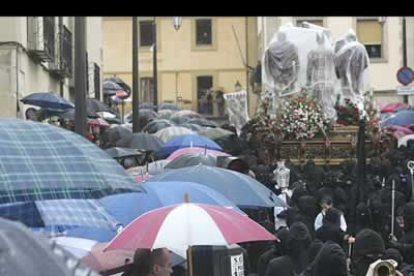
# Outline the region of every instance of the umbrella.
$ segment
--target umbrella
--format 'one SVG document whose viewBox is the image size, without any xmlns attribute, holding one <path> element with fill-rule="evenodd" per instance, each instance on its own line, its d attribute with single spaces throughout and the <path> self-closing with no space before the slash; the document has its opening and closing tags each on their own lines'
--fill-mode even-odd
<svg viewBox="0 0 414 276">
<path fill-rule="evenodd" d="M 121 78 L 115 76 L 105 79 L 105 81 L 109 81 L 113 82 L 117 84 L 124 90 L 130 92 L 131 90 L 130 86 L 124 82 Z"/>
<path fill-rule="evenodd" d="M 128 147 L 132 137 L 132 131 L 126 127 L 117 125 L 119 126 L 117 126 L 107 129 L 103 132 L 101 136 L 103 148 L 108 148 L 117 146 L 118 147 Z"/>
<path fill-rule="evenodd" d="M 142 166 L 130 168 L 128 169 L 128 173 L 132 175 L 137 176 L 147 173 L 147 168 L 150 175 L 156 175 L 160 174 L 165 171 L 164 170 L 165 166 L 171 161 L 169 160 L 157 160 L 159 161 L 152 162 L 147 164 L 147 166 Z"/>
<path fill-rule="evenodd" d="M 204 136 L 210 139 L 215 140 L 223 137 L 235 135 L 233 132 L 220 128 L 207 128 L 198 132 L 199 135 Z"/>
<path fill-rule="evenodd" d="M 62 128 L 36 122 L 9 118 L 0 118 L 0 138 L 1 142 L 0 147 L 0 171 L 0 203 L 66 198 L 95 198 L 122 191 L 136 190 L 137 188 L 133 178 L 128 175 L 123 168 L 98 147 L 80 135 Z"/>
<path fill-rule="evenodd" d="M 204 118 L 200 114 L 194 111 L 190 110 L 182 110 L 177 112 L 171 117 L 187 117 L 191 119 L 194 118 Z"/>
<path fill-rule="evenodd" d="M 246 148 L 245 144 L 244 144 L 243 140 L 236 135 L 229 135 L 214 140 L 219 146 L 223 148 L 223 150 L 235 156 L 236 155 L 240 155 Z"/>
<path fill-rule="evenodd" d="M 133 261 L 135 250 L 116 250 L 103 252 L 103 249 L 108 243 L 101 243 L 94 240 L 69 237 L 57 237 L 51 239 L 55 242 L 71 253 L 76 257 L 80 259 L 91 268 L 105 275 L 111 275 L 125 270 L 126 266 L 134 262 Z M 178 265 L 186 261 L 183 258 L 173 253 L 171 257 L 172 266 Z"/>
<path fill-rule="evenodd" d="M 167 156 L 179 149 L 189 147 L 203 147 L 206 149 L 210 149 L 222 151 L 222 148 L 213 141 L 205 137 L 194 134 L 185 134 L 187 135 L 182 135 L 174 137 L 169 140 L 162 147 L 158 152 L 158 156 Z"/>
<path fill-rule="evenodd" d="M 104 80 L 103 83 L 103 91 L 104 95 L 111 96 L 116 94 L 116 91 L 123 90 L 123 89 L 120 85 L 115 82 L 107 80 Z"/>
<path fill-rule="evenodd" d="M 220 193 L 233 202 L 238 206 L 247 207 L 272 207 L 276 206 L 283 207 L 287 205 L 270 190 L 262 184 L 249 176 L 230 170 L 215 167 L 200 165 L 179 169 L 166 171 L 159 175 L 158 175 L 148 180 L 152 182 L 165 181 L 185 181 L 198 183 L 209 187 Z"/>
<path fill-rule="evenodd" d="M 162 146 L 164 144 L 162 140 L 155 136 L 147 133 L 140 132 L 138 133 L 133 133 L 130 140 L 128 144 L 129 149 L 130 148 L 148 151 L 158 151 Z"/>
<path fill-rule="evenodd" d="M 111 157 L 116 159 L 121 158 L 128 157 L 145 155 L 145 152 L 140 151 L 135 149 L 125 148 L 116 147 L 114 148 L 110 148 L 105 150 Z"/>
<path fill-rule="evenodd" d="M 100 200 L 101 203 L 109 213 L 125 226 L 138 217 L 149 211 L 151 211 L 161 207 L 182 203 L 185 194 L 189 194 L 193 202 L 198 203 L 202 203 L 215 205 L 233 209 L 242 214 L 244 214 L 235 204 L 219 193 L 208 187 L 196 183 L 176 181 L 171 182 L 147 182 L 138 184 L 146 190 L 146 193 L 134 193 L 120 194 L 106 197 Z"/>
<path fill-rule="evenodd" d="M 404 103 L 390 103 L 392 104 L 388 104 L 381 108 L 381 113 L 385 113 L 394 112 L 402 108 L 404 108 L 408 106 L 408 104 Z"/>
<path fill-rule="evenodd" d="M 403 146 L 407 146 L 407 142 L 410 140 L 414 140 L 414 134 L 408 134 L 410 135 L 406 135 L 404 136 L 399 139 L 398 140 L 398 147 Z"/>
<path fill-rule="evenodd" d="M 140 109 L 139 111 L 139 115 L 140 117 L 144 117 L 149 120 L 155 119 L 158 118 L 158 114 L 154 111 L 150 109 Z M 133 118 L 133 113 L 131 112 L 125 116 L 125 121 L 130 122 L 132 122 Z"/>
<path fill-rule="evenodd" d="M 22 275 L 41 276 L 74 276 L 78 275 L 93 276 L 99 276 L 71 254 L 67 252 L 54 242 L 48 240 L 38 234 L 34 233 L 20 223 L 14 222 L 0 218 L 0 238 L 1 266 L 0 270 L 2 276 Z"/>
<path fill-rule="evenodd" d="M 154 134 L 156 137 L 160 138 L 163 142 L 167 142 L 168 141 L 174 137 L 187 134 L 194 134 L 196 133 L 186 128 L 177 126 L 172 126 L 160 130 Z"/>
<path fill-rule="evenodd" d="M 61 97 L 56 93 L 50 92 L 41 92 L 37 93 L 34 93 L 27 96 L 20 100 L 25 104 L 28 104 L 41 107 L 44 108 L 50 109 L 61 110 L 73 109 L 75 107 L 72 103 Z"/>
<path fill-rule="evenodd" d="M 166 119 L 170 119 L 170 118 L 176 111 L 166 109 L 164 110 L 159 110 L 158 112 L 159 118 Z"/>
<path fill-rule="evenodd" d="M 148 179 L 152 177 L 152 175 L 145 173 L 146 174 L 136 175 L 135 177 L 135 181 L 138 182 L 144 182 L 148 180 Z"/>
<path fill-rule="evenodd" d="M 104 103 L 96 99 L 91 98 L 87 98 L 86 101 L 86 105 L 87 111 L 91 113 L 95 113 L 99 115 L 98 113 L 103 112 L 109 113 L 115 116 L 115 111 L 113 110 L 108 106 Z"/>
<path fill-rule="evenodd" d="M 184 127 L 196 132 L 203 130 L 203 127 L 200 126 L 196 124 L 188 123 L 184 123 L 179 125 L 180 127 Z"/>
<path fill-rule="evenodd" d="M 186 256 L 186 251 L 188 247 L 199 245 L 229 245 L 243 242 L 265 240 L 275 240 L 275 236 L 268 232 L 261 226 L 249 218 L 233 210 L 217 206 L 204 204 L 184 203 L 182 204 L 169 206 L 157 209 L 147 213 L 138 218 L 131 223 L 105 247 L 104 251 L 124 249 L 146 248 L 153 249 L 165 247 L 171 250 L 181 256 Z"/>
<path fill-rule="evenodd" d="M 180 125 L 183 124 L 187 123 L 191 118 L 187 117 L 174 116 L 175 114 L 175 113 L 171 115 L 169 119 L 176 124 Z"/>
<path fill-rule="evenodd" d="M 170 103 L 162 102 L 164 103 L 160 103 L 158 107 L 158 110 L 167 110 L 178 111 L 181 109 L 175 105 L 176 104 Z"/>
<path fill-rule="evenodd" d="M 140 103 L 139 106 L 140 109 L 152 109 L 150 110 L 154 109 L 154 104 L 151 102 L 142 102 L 144 103 Z"/>
<path fill-rule="evenodd" d="M 214 122 L 209 120 L 198 118 L 194 119 L 192 119 L 186 123 L 188 123 L 195 124 L 204 127 L 214 128 L 218 127 L 217 123 Z"/>
<path fill-rule="evenodd" d="M 169 127 L 175 125 L 170 120 L 164 119 L 158 119 L 151 121 L 143 128 L 143 132 L 154 133 L 164 128 Z"/>
<path fill-rule="evenodd" d="M 392 115 L 383 121 L 381 123 L 381 128 L 387 127 L 392 125 L 405 126 L 409 125 L 414 124 L 414 111 L 408 110 L 403 110 Z"/>
<path fill-rule="evenodd" d="M 209 166 L 216 166 L 216 161 L 217 157 L 215 155 L 206 153 L 186 153 L 176 158 L 170 162 L 165 166 L 165 169 L 177 169 L 185 167 L 194 166 L 200 164 L 206 165 Z"/>
<path fill-rule="evenodd" d="M 89 126 L 102 128 L 106 128 L 110 127 L 110 124 L 103 119 L 99 118 L 94 118 L 96 119 L 88 119 L 88 122 L 87 122 Z"/>
<path fill-rule="evenodd" d="M 184 154 L 189 153 L 204 153 L 211 154 L 217 156 L 230 156 L 229 154 L 219 151 L 207 149 L 199 147 L 192 147 L 190 148 L 184 148 L 177 150 L 170 155 L 167 159 L 168 160 L 173 160 Z"/>
</svg>

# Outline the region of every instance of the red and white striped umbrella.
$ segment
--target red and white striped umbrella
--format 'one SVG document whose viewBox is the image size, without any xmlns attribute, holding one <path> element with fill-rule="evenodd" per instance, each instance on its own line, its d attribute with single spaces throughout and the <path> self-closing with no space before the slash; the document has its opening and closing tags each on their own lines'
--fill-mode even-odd
<svg viewBox="0 0 414 276">
<path fill-rule="evenodd" d="M 107 245 L 104 250 L 129 250 L 139 248 L 146 248 L 153 249 L 165 247 L 185 258 L 187 248 L 191 246 L 200 245 L 229 245 L 242 242 L 268 240 L 274 240 L 277 238 L 267 231 L 259 224 L 247 217 L 231 209 L 205 204 L 184 203 L 182 204 L 169 206 L 150 211 L 139 217 L 132 222 Z"/>
</svg>

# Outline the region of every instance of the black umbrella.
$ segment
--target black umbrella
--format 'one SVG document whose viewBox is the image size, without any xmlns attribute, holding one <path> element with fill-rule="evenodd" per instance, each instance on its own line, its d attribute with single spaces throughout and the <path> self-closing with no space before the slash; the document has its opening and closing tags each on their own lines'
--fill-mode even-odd
<svg viewBox="0 0 414 276">
<path fill-rule="evenodd" d="M 164 144 L 162 140 L 157 137 L 147 133 L 143 133 L 139 132 L 140 133 L 133 133 L 129 143 L 128 146 L 130 148 L 148 151 L 158 151 L 163 145 Z"/>
<path fill-rule="evenodd" d="M 103 132 L 102 132 L 101 136 L 103 148 L 108 148 L 117 146 L 118 147 L 128 147 L 128 145 L 132 137 L 132 131 L 125 127 L 121 126 L 117 126 L 112 128 L 107 129 Z"/>
<path fill-rule="evenodd" d="M 123 90 L 123 89 L 120 85 L 115 82 L 107 80 L 104 80 L 103 85 L 103 91 L 104 95 L 111 96 L 116 94 L 116 91 Z"/>
<path fill-rule="evenodd" d="M 196 124 L 203 127 L 211 127 L 213 128 L 218 127 L 218 124 L 212 121 L 204 119 L 200 119 L 196 118 L 197 119 L 192 119 L 188 121 L 188 123 L 195 124 Z"/>
<path fill-rule="evenodd" d="M 86 100 L 86 104 L 87 112 L 89 113 L 108 112 L 113 114 L 116 115 L 116 112 L 104 103 L 96 99 L 89 98 L 87 99 Z"/>
<path fill-rule="evenodd" d="M 218 145 L 222 147 L 224 151 L 232 155 L 238 155 L 242 154 L 243 150 L 247 148 L 247 147 L 244 143 L 238 136 L 234 135 L 230 135 L 228 136 L 224 136 L 220 138 L 214 140 Z"/>
<path fill-rule="evenodd" d="M 114 147 L 105 150 L 112 158 L 117 159 L 128 157 L 139 156 L 145 155 L 145 152 L 136 149 L 128 148 Z"/>
<path fill-rule="evenodd" d="M 188 123 L 184 123 L 179 125 L 180 127 L 184 127 L 197 132 L 203 129 L 204 128 L 196 124 Z"/>
<path fill-rule="evenodd" d="M 144 103 L 140 103 L 139 106 L 140 109 L 154 109 L 154 104 L 151 102 L 142 102 Z"/>
<path fill-rule="evenodd" d="M 208 153 L 186 153 L 176 158 L 170 162 L 165 166 L 165 169 L 176 169 L 198 165 L 200 164 L 210 166 L 216 166 L 216 162 L 217 158 L 215 155 Z"/>
<path fill-rule="evenodd" d="M 189 117 L 176 116 L 172 116 L 171 115 L 170 120 L 176 124 L 179 124 L 180 125 L 188 122 L 190 119 Z"/>
<path fill-rule="evenodd" d="M 170 110 L 177 111 L 181 109 L 175 105 L 176 104 L 170 103 L 162 102 L 164 103 L 160 103 L 158 107 L 158 110 Z"/>
<path fill-rule="evenodd" d="M 81 261 L 52 241 L 47 239 L 39 234 L 31 231 L 21 223 L 0 218 L 0 255 L 1 263 L 0 271 L 2 276 L 28 275 L 35 276 L 74 276 L 78 275 L 91 276 L 100 275 L 91 270 Z"/>
<path fill-rule="evenodd" d="M 158 115 L 155 111 L 148 109 L 140 109 L 139 112 L 139 116 L 142 117 L 143 117 L 149 120 L 155 119 L 159 116 Z M 128 122 L 132 122 L 133 118 L 133 113 L 132 112 L 127 115 L 126 116 L 126 121 Z"/>
<path fill-rule="evenodd" d="M 143 132 L 154 133 L 155 133 L 160 130 L 167 127 L 172 126 L 175 124 L 169 120 L 165 119 L 157 119 L 152 121 L 151 121 L 143 128 Z"/>
<path fill-rule="evenodd" d="M 121 85 L 122 90 L 123 90 L 129 93 L 129 94 L 131 93 L 131 89 L 129 85 L 124 82 L 121 78 L 114 76 L 106 79 L 104 80 L 106 81 L 110 81 L 115 83 L 119 85 L 120 87 Z"/>
</svg>

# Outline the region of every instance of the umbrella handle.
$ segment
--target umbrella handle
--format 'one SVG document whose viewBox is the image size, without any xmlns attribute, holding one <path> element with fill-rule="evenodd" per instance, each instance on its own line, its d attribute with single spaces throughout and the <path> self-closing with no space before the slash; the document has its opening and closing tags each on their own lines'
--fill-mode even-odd
<svg viewBox="0 0 414 276">
<path fill-rule="evenodd" d="M 188 270 L 188 274 L 186 275 L 190 276 L 193 276 L 193 261 L 192 246 L 189 246 L 188 250 L 187 248 L 187 258 Z"/>
</svg>

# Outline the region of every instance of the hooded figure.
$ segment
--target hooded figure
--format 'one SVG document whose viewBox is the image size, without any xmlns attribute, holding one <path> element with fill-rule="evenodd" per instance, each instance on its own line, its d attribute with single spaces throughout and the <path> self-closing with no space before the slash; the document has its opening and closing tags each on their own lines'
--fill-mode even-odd
<svg viewBox="0 0 414 276">
<path fill-rule="evenodd" d="M 271 276 L 275 275 L 280 276 L 291 276 L 299 274 L 305 269 L 308 263 L 308 249 L 311 241 L 311 237 L 308 229 L 304 223 L 297 222 L 292 225 L 289 232 L 290 236 L 290 240 L 288 246 L 288 251 L 286 256 L 278 257 L 270 261 L 266 271 L 265 276 Z"/>
<path fill-rule="evenodd" d="M 355 276 L 365 276 L 367 272 L 370 265 L 377 260 L 380 259 L 385 249 L 384 243 L 382 237 L 376 232 L 370 229 L 364 229 L 356 235 L 355 239 L 353 256 L 352 263 L 352 269 Z"/>
<path fill-rule="evenodd" d="M 309 230 L 310 233 L 313 238 L 315 233 L 313 226 L 314 226 L 314 222 L 319 210 L 319 207 L 316 199 L 312 196 L 303 196 L 299 199 L 298 204 L 299 211 L 298 214 L 293 218 L 294 222 L 301 222 L 305 224 Z"/>
<path fill-rule="evenodd" d="M 288 252 L 288 245 L 290 241 L 291 237 L 288 228 L 284 227 L 277 231 L 276 235 L 278 239 L 273 247 L 261 255 L 258 261 L 257 266 L 257 274 L 261 276 L 264 276 L 266 272 L 269 262 L 273 259 L 287 254 Z"/>
<path fill-rule="evenodd" d="M 396 268 L 399 271 L 405 276 L 408 276 L 412 266 L 405 263 L 401 254 L 397 249 L 392 248 L 388 248 L 384 253 L 382 259 L 385 260 L 391 259 L 397 262 L 398 264 Z"/>
<path fill-rule="evenodd" d="M 302 275 L 305 276 L 347 276 L 348 274 L 347 269 L 346 256 L 342 248 L 338 245 L 329 241 L 324 244 L 322 248 L 319 252 L 314 261 L 310 264 Z"/>
<path fill-rule="evenodd" d="M 404 257 L 405 262 L 412 264 L 414 263 L 414 202 L 410 202 L 405 205 L 404 210 L 404 233 L 402 237 L 399 242 L 390 241 L 391 247 L 398 249 Z"/>
</svg>

